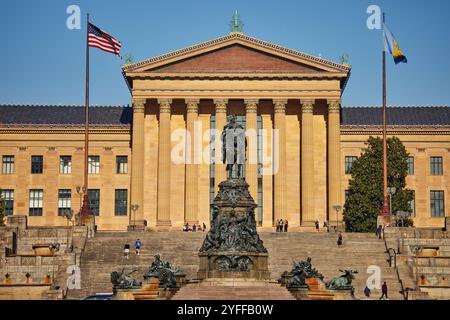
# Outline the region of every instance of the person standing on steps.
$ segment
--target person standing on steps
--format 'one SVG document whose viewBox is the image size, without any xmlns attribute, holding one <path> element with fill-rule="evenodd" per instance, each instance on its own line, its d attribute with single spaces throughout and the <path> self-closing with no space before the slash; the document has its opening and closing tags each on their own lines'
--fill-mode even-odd
<svg viewBox="0 0 450 320">
<path fill-rule="evenodd" d="M 125 244 L 124 247 L 124 252 L 123 250 L 124 256 L 124 258 L 129 259 L 130 255 L 130 246 L 129 244 Z"/>
<path fill-rule="evenodd" d="M 197 231 L 197 228 L 195 223 L 192 228 L 192 231 L 195 232 Z"/>
<path fill-rule="evenodd" d="M 383 300 L 383 298 L 388 299 L 388 289 L 387 284 L 385 281 L 382 286 L 382 297 L 381 295 L 380 300 Z"/>
<path fill-rule="evenodd" d="M 343 237 L 341 232 L 339 232 L 339 234 L 337 242 L 338 247 L 341 247 L 343 244 Z"/>
<path fill-rule="evenodd" d="M 285 220 L 284 225 L 284 232 L 286 232 L 287 234 L 288 230 L 288 220 Z"/>
<path fill-rule="evenodd" d="M 136 256 L 140 256 L 140 250 L 142 246 L 142 241 L 141 243 L 140 239 L 137 239 L 135 242 L 135 250 Z"/>
<path fill-rule="evenodd" d="M 319 232 L 320 231 L 319 222 L 317 219 L 315 222 L 315 227 L 317 232 Z"/>
<path fill-rule="evenodd" d="M 206 225 L 203 221 L 203 232 L 207 231 L 206 230 Z"/>
<path fill-rule="evenodd" d="M 371 292 L 370 287 L 369 289 L 367 285 L 364 290 L 364 294 L 367 299 L 369 299 L 371 294 Z"/>
</svg>

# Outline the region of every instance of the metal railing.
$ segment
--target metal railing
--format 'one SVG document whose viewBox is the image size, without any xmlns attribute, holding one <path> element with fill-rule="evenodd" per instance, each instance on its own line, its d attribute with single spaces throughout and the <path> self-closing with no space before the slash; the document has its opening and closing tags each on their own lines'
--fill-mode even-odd
<svg viewBox="0 0 450 320">
<path fill-rule="evenodd" d="M 385 231 L 384 227 L 382 231 L 383 235 L 383 240 L 385 245 L 386 251 L 386 252 L 389 256 L 389 260 L 388 261 L 391 268 L 395 268 L 396 273 L 398 282 L 400 283 L 401 290 L 400 292 L 405 300 L 408 300 L 409 292 L 405 290 L 403 282 L 400 276 L 400 274 L 397 265 L 397 253 L 395 249 L 391 248 L 388 247 L 387 241 L 385 235 Z"/>
</svg>

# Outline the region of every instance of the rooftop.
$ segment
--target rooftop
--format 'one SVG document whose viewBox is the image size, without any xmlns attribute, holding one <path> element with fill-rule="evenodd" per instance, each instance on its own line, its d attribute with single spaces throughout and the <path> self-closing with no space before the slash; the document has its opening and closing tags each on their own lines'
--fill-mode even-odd
<svg viewBox="0 0 450 320">
<path fill-rule="evenodd" d="M 25 126 L 29 125 L 42 126 L 47 125 L 56 126 L 60 125 L 65 126 L 80 126 L 84 124 L 84 107 L 73 105 L 0 105 L 0 126 Z M 443 126 L 450 127 L 450 106 L 421 106 L 419 107 L 388 107 L 388 125 L 393 126 L 423 126 L 428 127 Z M 127 106 L 94 106 L 90 108 L 90 124 L 97 126 L 118 126 L 129 127 L 132 122 L 133 113 L 131 107 Z M 381 107 L 343 107 L 341 113 L 341 126 L 380 126 L 382 123 L 382 112 Z"/>
</svg>

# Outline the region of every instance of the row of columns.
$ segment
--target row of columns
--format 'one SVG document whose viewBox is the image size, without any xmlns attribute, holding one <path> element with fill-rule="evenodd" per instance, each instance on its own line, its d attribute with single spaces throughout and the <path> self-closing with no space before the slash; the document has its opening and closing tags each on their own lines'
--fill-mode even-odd
<svg viewBox="0 0 450 320">
<path fill-rule="evenodd" d="M 301 130 L 301 193 L 302 225 L 311 226 L 315 223 L 314 196 L 314 143 L 313 120 L 314 100 L 301 100 L 302 111 Z M 171 226 L 170 213 L 170 197 L 171 133 L 170 120 L 172 99 L 159 99 L 159 134 L 157 200 L 157 226 Z M 329 100 L 328 105 L 328 123 L 327 127 L 328 143 L 328 211 L 333 213 L 333 205 L 341 204 L 340 165 L 340 100 Z M 286 110 L 287 100 L 274 100 L 274 129 L 278 130 L 279 142 L 273 146 L 279 155 L 278 171 L 274 177 L 274 221 L 281 219 L 287 219 L 286 196 Z M 144 127 L 145 99 L 134 99 L 132 172 L 131 183 L 131 204 L 139 204 L 139 208 L 136 213 L 138 217 L 143 217 L 144 185 L 143 177 L 144 167 Z M 186 165 L 185 212 L 185 220 L 190 224 L 198 224 L 198 188 L 193 187 L 198 184 L 198 166 L 188 161 Z M 247 162 L 246 167 L 246 179 L 250 186 L 250 192 L 257 202 L 258 192 L 258 165 Z M 186 128 L 192 134 L 195 130 L 194 124 L 198 119 L 199 99 L 186 100 L 187 108 Z M 257 130 L 257 99 L 249 99 L 244 101 L 246 106 L 246 128 Z M 226 125 L 227 107 L 228 101 L 224 99 L 214 100 L 216 117 L 216 129 L 220 130 Z M 218 184 L 226 179 L 226 167 L 217 156 L 220 146 L 220 136 L 216 136 L 216 158 L 215 169 L 216 193 Z M 190 143 L 188 159 L 193 159 L 195 150 L 194 139 L 186 139 L 186 143 Z"/>
</svg>

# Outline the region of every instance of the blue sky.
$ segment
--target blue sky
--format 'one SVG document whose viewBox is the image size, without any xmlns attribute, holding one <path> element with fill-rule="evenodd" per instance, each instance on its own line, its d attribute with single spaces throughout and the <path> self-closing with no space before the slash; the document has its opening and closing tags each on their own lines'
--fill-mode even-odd
<svg viewBox="0 0 450 320">
<path fill-rule="evenodd" d="M 137 61 L 212 39 L 229 33 L 228 24 L 235 9 L 239 10 L 245 24 L 244 32 L 249 35 L 290 48 L 336 61 L 345 53 L 349 55 L 353 69 L 351 78 L 343 98 L 343 105 L 376 105 L 381 103 L 381 31 L 366 29 L 367 6 L 374 4 L 381 6 L 387 14 L 387 23 L 398 40 L 410 63 L 395 66 L 392 59 L 388 58 L 388 103 L 395 105 L 439 105 L 450 104 L 450 23 L 448 19 L 450 12 L 450 0 L 397 0 L 393 1 L 337 0 L 304 1 L 300 0 L 174 0 L 170 1 L 140 0 L 119 1 L 113 0 L 78 1 L 54 0 L 31 1 L 9 0 L 0 3 L 0 103 L 35 104 L 84 104 L 85 26 L 83 21 L 82 30 L 68 30 L 66 26 L 67 15 L 66 10 L 69 5 L 79 5 L 83 15 L 89 11 L 93 22 L 122 41 L 124 54 L 131 53 Z M 91 53 L 91 103 L 96 104 L 129 104 L 130 95 L 122 77 L 120 68 L 123 61 L 114 56 L 92 48 Z"/>
</svg>

